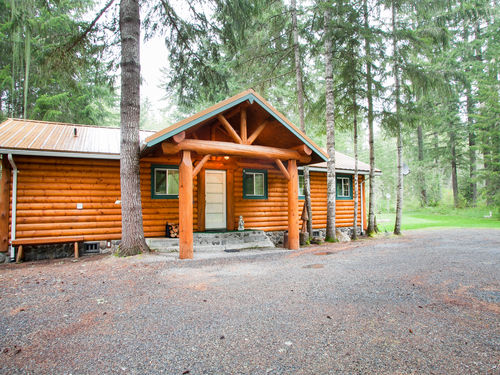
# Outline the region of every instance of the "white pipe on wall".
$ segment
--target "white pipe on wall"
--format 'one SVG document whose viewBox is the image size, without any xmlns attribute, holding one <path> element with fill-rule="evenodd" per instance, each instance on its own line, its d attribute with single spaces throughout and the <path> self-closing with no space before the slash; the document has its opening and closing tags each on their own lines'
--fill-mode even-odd
<svg viewBox="0 0 500 375">
<path fill-rule="evenodd" d="M 10 260 L 13 261 L 15 260 L 15 249 L 12 243 L 16 238 L 16 228 L 17 206 L 17 184 L 18 170 L 11 153 L 8 154 L 8 159 L 11 165 L 12 169 L 13 176 L 12 195 L 12 202 L 11 225 L 11 233 L 10 256 Z"/>
<path fill-rule="evenodd" d="M 361 233 L 363 236 L 364 232 L 364 199 L 365 195 L 364 192 L 364 188 L 365 180 L 363 180 L 360 185 L 361 185 L 361 225 Z"/>
</svg>

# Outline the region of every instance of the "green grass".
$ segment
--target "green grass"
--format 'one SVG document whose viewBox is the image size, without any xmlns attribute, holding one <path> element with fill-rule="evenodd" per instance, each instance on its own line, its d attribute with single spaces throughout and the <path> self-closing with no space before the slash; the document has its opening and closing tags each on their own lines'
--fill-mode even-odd
<svg viewBox="0 0 500 375">
<path fill-rule="evenodd" d="M 492 218 L 485 218 L 484 216 L 489 215 L 490 210 L 486 208 L 480 209 L 476 208 L 472 209 L 451 209 L 444 207 L 438 208 L 430 208 L 407 211 L 403 212 L 402 227 L 402 231 L 406 230 L 437 227 L 475 228 L 500 228 L 500 221 L 492 209 L 493 213 Z M 381 232 L 392 232 L 394 228 L 395 213 L 383 213 L 377 215 L 377 224 Z"/>
</svg>

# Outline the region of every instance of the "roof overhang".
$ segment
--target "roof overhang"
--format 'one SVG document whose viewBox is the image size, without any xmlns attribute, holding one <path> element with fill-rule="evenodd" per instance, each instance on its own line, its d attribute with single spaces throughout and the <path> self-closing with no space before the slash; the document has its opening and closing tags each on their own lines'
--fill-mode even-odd
<svg viewBox="0 0 500 375">
<path fill-rule="evenodd" d="M 55 151 L 35 150 L 12 149 L 0 148 L 0 154 L 7 154 L 29 156 L 57 157 L 76 158 L 101 159 L 120 160 L 120 154 L 96 153 L 74 152 Z"/>
<path fill-rule="evenodd" d="M 308 171 L 327 173 L 327 168 L 323 167 L 316 167 L 310 166 Z M 342 169 L 336 168 L 336 173 L 354 174 L 354 170 L 348 169 Z M 363 170 L 359 170 L 358 173 L 360 175 L 369 175 L 370 173 L 369 171 Z M 383 173 L 377 170 L 374 173 L 375 176 L 379 176 Z M 303 167 L 299 167 L 298 170 L 303 170 Z"/>
</svg>

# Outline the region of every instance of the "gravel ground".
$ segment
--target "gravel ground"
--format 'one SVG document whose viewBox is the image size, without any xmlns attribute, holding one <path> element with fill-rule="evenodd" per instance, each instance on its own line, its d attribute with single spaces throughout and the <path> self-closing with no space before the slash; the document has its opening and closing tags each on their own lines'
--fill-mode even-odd
<svg viewBox="0 0 500 375">
<path fill-rule="evenodd" d="M 375 373 L 380 374 L 500 374 L 500 231 L 487 229 L 441 229 L 408 232 L 405 236 L 364 240 L 349 244 L 329 244 L 296 252 L 231 253 L 224 257 L 206 257 L 192 261 L 180 261 L 161 255 L 140 256 L 123 259 L 110 256 L 85 257 L 78 260 L 49 261 L 0 266 L 0 373 L 73 374 L 347 374 Z"/>
</svg>

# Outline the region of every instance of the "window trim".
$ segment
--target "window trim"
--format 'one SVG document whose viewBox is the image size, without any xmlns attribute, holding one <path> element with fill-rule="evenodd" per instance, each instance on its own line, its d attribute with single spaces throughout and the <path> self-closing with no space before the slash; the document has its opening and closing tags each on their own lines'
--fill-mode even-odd
<svg viewBox="0 0 500 375">
<path fill-rule="evenodd" d="M 268 171 L 265 169 L 243 169 L 242 180 L 243 199 L 268 199 Z M 250 174 L 263 174 L 264 179 L 263 184 L 264 182 L 264 194 L 262 195 L 252 195 L 248 194 L 245 190 L 245 176 L 247 173 Z M 254 180 L 254 191 L 255 189 L 255 178 Z"/>
<path fill-rule="evenodd" d="M 167 170 L 166 182 L 167 192 L 168 190 L 168 170 L 179 170 L 179 167 L 176 165 L 171 165 L 151 164 L 151 199 L 178 199 L 178 194 L 158 194 L 155 192 L 156 180 L 155 182 L 156 176 L 156 170 Z"/>
<path fill-rule="evenodd" d="M 305 200 L 305 194 L 300 195 L 300 185 L 299 180 L 300 182 L 300 176 L 304 176 L 304 171 L 302 170 L 298 170 L 298 196 L 299 200 Z M 305 187 L 305 180 L 304 182 L 304 189 Z"/>
<path fill-rule="evenodd" d="M 336 174 L 336 199 L 339 200 L 352 200 L 353 198 L 353 180 L 352 175 L 342 174 Z M 337 188 L 337 183 L 339 178 L 348 178 L 349 182 L 349 196 L 339 196 L 339 192 Z"/>
</svg>

